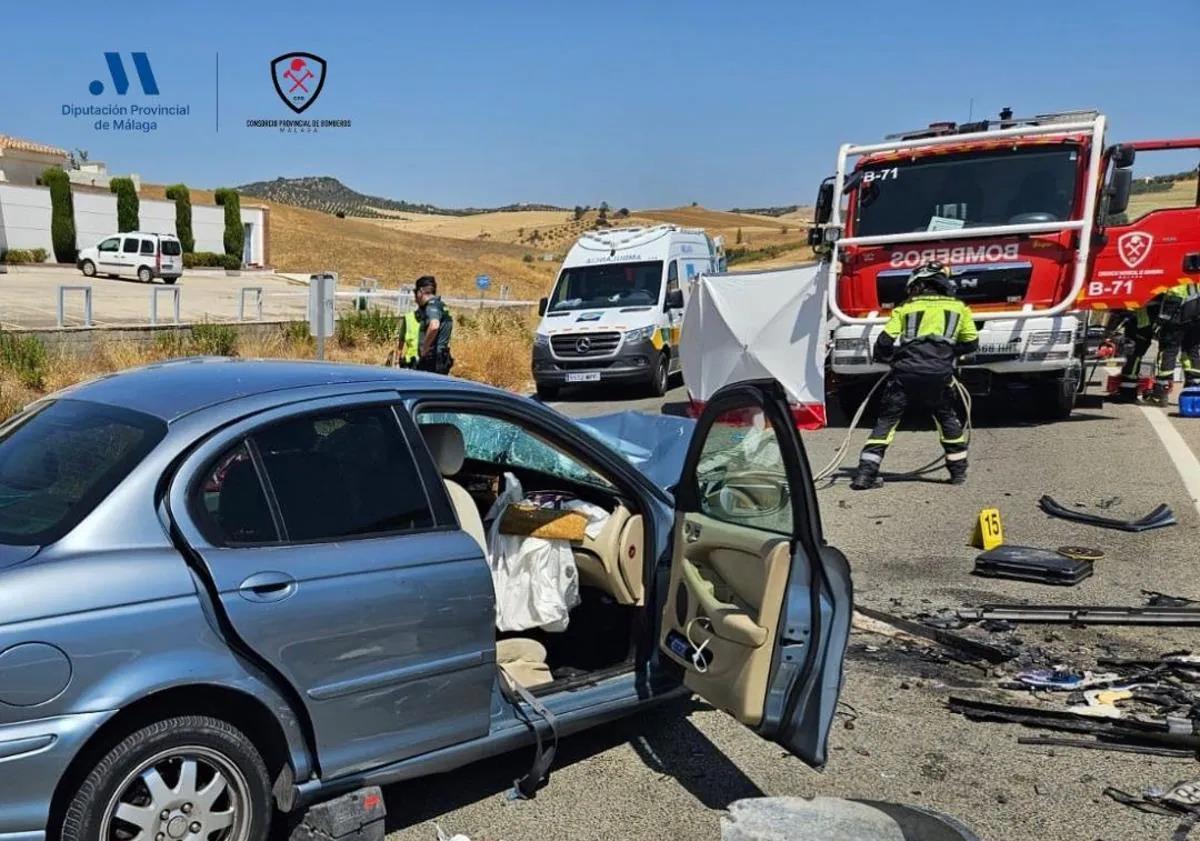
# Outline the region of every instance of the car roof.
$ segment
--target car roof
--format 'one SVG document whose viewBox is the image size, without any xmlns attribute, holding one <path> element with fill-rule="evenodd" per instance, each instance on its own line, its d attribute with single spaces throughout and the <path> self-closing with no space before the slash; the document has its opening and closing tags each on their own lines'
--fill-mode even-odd
<svg viewBox="0 0 1200 841">
<path fill-rule="evenodd" d="M 378 385 L 391 388 L 426 388 L 431 386 L 443 389 L 493 391 L 489 387 L 442 376 L 408 370 L 349 364 L 303 361 L 249 360 L 221 357 L 197 357 L 172 360 L 108 375 L 67 389 L 57 396 L 123 407 L 154 416 L 168 422 L 208 407 L 268 393 L 331 385 Z"/>
</svg>

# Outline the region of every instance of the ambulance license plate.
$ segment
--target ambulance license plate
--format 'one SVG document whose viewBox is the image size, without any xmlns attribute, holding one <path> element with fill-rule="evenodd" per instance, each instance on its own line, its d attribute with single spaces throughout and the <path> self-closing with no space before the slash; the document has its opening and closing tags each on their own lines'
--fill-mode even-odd
<svg viewBox="0 0 1200 841">
<path fill-rule="evenodd" d="M 600 372 L 572 372 L 566 374 L 566 382 L 571 383 L 600 382 L 601 378 Z"/>
</svg>

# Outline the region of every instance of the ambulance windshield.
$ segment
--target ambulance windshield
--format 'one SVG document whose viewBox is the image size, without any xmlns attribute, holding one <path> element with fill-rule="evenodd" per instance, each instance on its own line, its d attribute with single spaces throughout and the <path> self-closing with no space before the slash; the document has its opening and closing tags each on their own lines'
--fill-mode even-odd
<svg viewBox="0 0 1200 841">
<path fill-rule="evenodd" d="M 661 287 L 663 262 L 659 261 L 624 263 L 608 263 L 564 268 L 555 287 L 548 308 L 550 312 L 615 307 L 649 307 L 658 305 Z"/>
</svg>

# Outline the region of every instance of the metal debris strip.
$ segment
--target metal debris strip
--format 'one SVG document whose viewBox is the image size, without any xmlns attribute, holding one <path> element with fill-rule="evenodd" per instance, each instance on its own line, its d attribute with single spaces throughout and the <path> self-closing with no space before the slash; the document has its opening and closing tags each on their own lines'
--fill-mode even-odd
<svg viewBox="0 0 1200 841">
<path fill-rule="evenodd" d="M 1053 517 L 1100 527 L 1132 532 L 1140 532 L 1178 524 L 1169 506 L 1161 504 L 1141 518 L 1126 521 L 1090 514 L 1063 506 L 1048 495 L 1044 495 L 1039 499 L 1038 504 L 1042 511 Z"/>
<path fill-rule="evenodd" d="M 991 664 L 1005 663 L 1017 656 L 1015 650 L 977 641 L 941 628 L 937 628 L 860 605 L 855 607 L 855 613 L 874 621 L 890 626 L 906 634 L 934 642 L 943 647 L 957 653 L 968 662 L 982 661 Z M 861 630 L 873 630 L 860 621 L 855 625 Z"/>
<path fill-rule="evenodd" d="M 1121 804 L 1145 813 L 1179 818 L 1180 822 L 1172 835 L 1172 841 L 1186 841 L 1200 820 L 1200 781 L 1183 781 L 1175 783 L 1170 789 L 1165 791 L 1155 788 L 1149 789 L 1139 797 L 1110 786 L 1103 791 L 1104 795 Z"/>
<path fill-rule="evenodd" d="M 1197 753 L 1191 750 L 1127 744 L 1127 743 L 1098 740 L 1074 739 L 1044 736 L 1036 737 L 1019 737 L 1017 741 L 1019 745 L 1054 747 L 1067 747 L 1103 751 L 1132 753 L 1162 757 L 1197 760 Z"/>
<path fill-rule="evenodd" d="M 1032 605 L 1018 606 L 991 604 L 976 608 L 956 610 L 957 617 L 969 622 L 992 620 L 1031 623 L 1062 623 L 1084 625 L 1092 624 L 1115 625 L 1155 625 L 1177 627 L 1200 626 L 1200 607 L 1148 606 L 1142 607 L 1058 605 Z"/>
</svg>

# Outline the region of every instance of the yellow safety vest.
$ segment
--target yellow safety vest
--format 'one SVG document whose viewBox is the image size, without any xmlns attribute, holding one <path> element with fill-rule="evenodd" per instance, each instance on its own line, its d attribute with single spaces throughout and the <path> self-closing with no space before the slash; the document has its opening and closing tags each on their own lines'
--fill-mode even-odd
<svg viewBox="0 0 1200 841">
<path fill-rule="evenodd" d="M 409 311 L 404 314 L 404 336 L 402 353 L 404 362 L 411 362 L 419 358 L 420 326 L 415 311 Z"/>
</svg>

